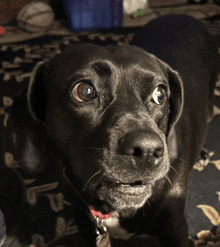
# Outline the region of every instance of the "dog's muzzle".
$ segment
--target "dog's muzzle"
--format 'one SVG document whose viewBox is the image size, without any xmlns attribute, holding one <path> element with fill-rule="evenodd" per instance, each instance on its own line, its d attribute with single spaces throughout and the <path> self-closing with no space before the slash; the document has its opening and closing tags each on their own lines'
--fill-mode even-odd
<svg viewBox="0 0 220 247">
<path fill-rule="evenodd" d="M 119 138 L 117 144 L 117 150 L 106 156 L 106 162 L 103 166 L 105 167 L 105 172 L 101 182 L 96 188 L 96 193 L 101 201 L 104 201 L 110 204 L 114 210 L 120 212 L 130 208 L 136 209 L 141 208 L 152 195 L 155 182 L 160 179 L 165 177 L 169 169 L 169 161 L 167 153 L 168 153 L 165 138 L 162 134 L 151 131 L 137 131 L 128 132 Z"/>
</svg>

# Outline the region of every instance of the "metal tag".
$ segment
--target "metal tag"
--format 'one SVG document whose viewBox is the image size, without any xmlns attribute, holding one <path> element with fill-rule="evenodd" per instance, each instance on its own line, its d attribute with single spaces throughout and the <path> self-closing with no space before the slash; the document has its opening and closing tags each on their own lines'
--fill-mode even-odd
<svg viewBox="0 0 220 247">
<path fill-rule="evenodd" d="M 98 236 L 97 235 L 96 242 L 96 246 L 99 247 L 111 247 L 111 244 L 109 235 L 107 231 L 107 229 L 103 224 L 103 220 L 102 220 L 98 217 L 96 217 L 96 226 L 97 224 L 96 232 Z"/>
</svg>

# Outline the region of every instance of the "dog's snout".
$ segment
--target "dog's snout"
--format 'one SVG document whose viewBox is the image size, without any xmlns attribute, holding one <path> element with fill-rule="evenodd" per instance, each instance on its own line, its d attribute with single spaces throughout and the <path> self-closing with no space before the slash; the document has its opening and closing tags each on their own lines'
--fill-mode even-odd
<svg viewBox="0 0 220 247">
<path fill-rule="evenodd" d="M 121 138 L 120 137 L 119 144 L 119 149 L 122 154 L 131 156 L 136 161 L 135 164 L 137 166 L 149 164 L 158 164 L 157 160 L 163 156 L 164 152 L 164 148 L 163 143 L 160 137 L 156 133 L 140 132 L 133 132 L 127 134 Z"/>
</svg>

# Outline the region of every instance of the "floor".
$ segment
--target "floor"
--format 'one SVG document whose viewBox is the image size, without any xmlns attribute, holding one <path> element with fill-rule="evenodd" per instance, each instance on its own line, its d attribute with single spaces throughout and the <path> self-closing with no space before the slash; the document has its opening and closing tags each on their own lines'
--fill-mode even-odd
<svg viewBox="0 0 220 247">
<path fill-rule="evenodd" d="M 143 17 L 139 18 L 133 18 L 129 15 L 124 15 L 123 20 L 123 27 L 129 27 L 142 26 L 146 24 L 150 21 L 160 16 L 168 14 L 185 14 L 193 16 L 198 19 L 209 18 L 215 16 L 220 15 L 220 6 L 216 4 L 207 3 L 205 4 L 189 4 L 171 7 L 167 7 L 153 8 L 148 11 Z M 6 26 L 6 34 L 0 38 L 0 44 L 5 44 L 9 43 L 20 42 L 30 39 L 39 37 L 45 35 L 44 32 L 34 33 L 29 33 L 22 30 L 15 26 Z M 45 34 L 53 35 L 69 35 L 70 31 L 64 26 L 59 22 L 55 22 L 53 28 L 48 32 Z M 215 32 L 219 32 L 219 30 L 216 31 L 213 27 L 213 35 Z"/>
</svg>

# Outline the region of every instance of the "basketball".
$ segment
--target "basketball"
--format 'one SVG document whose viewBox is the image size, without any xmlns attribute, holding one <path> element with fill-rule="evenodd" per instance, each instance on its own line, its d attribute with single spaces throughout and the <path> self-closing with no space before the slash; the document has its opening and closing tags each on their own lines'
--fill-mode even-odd
<svg viewBox="0 0 220 247">
<path fill-rule="evenodd" d="M 54 14 L 53 10 L 48 4 L 41 2 L 33 2 L 24 6 L 19 12 L 17 18 L 17 22 L 19 27 L 25 30 L 33 33 L 38 32 L 44 32 L 50 29 L 52 26 L 54 22 Z"/>
</svg>

